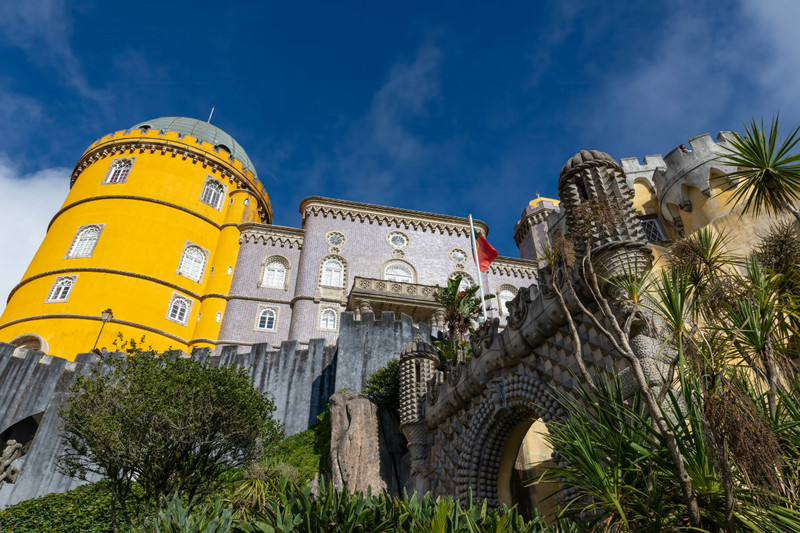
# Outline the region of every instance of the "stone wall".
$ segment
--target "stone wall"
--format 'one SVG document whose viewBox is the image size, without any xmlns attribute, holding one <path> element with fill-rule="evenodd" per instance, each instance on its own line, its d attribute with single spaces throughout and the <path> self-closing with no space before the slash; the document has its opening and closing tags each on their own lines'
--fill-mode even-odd
<svg viewBox="0 0 800 533">
<path fill-rule="evenodd" d="M 403 315 L 397 321 L 393 313 L 386 313 L 377 321 L 371 313 L 364 313 L 361 320 L 356 321 L 352 312 L 341 314 L 341 327 L 338 346 L 326 346 L 326 339 L 312 339 L 306 348 L 294 341 L 284 341 L 276 351 L 267 343 L 256 344 L 246 349 L 238 345 L 221 346 L 215 354 L 201 353 L 197 357 L 215 366 L 234 366 L 248 369 L 254 386 L 272 397 L 276 405 L 275 418 L 283 423 L 287 434 L 295 434 L 315 424 L 318 416 L 327 408 L 329 399 L 336 390 L 347 388 L 355 392 L 361 392 L 368 376 L 399 355 L 402 348 L 419 333 L 430 342 L 430 329 L 425 323 L 415 328 L 410 317 Z M 67 391 L 77 374 L 90 372 L 101 360 L 92 354 L 79 354 L 73 362 L 0 343 L 0 440 L 15 438 L 21 441 L 28 428 L 38 426 L 29 450 L 14 464 L 21 470 L 16 484 L 3 484 L 0 488 L 0 508 L 52 492 L 62 492 L 77 487 L 81 482 L 57 473 L 56 456 L 63 446 L 58 436 L 58 412 L 64 403 Z M 398 431 L 398 443 L 402 438 Z"/>
</svg>

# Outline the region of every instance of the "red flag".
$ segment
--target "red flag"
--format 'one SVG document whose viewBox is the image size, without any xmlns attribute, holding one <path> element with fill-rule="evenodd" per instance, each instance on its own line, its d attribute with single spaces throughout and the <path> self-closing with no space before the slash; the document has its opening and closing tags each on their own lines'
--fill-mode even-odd
<svg viewBox="0 0 800 533">
<path fill-rule="evenodd" d="M 492 262 L 500 253 L 490 245 L 484 236 L 476 234 L 475 232 L 475 238 L 477 249 L 477 260 L 479 268 L 481 272 L 486 272 L 489 266 Z M 475 260 L 475 253 L 474 258 Z"/>
</svg>

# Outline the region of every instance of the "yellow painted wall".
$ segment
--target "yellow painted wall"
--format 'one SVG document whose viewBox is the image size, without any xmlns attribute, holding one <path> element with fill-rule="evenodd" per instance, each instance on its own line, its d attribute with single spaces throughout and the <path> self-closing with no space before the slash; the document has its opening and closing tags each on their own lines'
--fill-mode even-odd
<svg viewBox="0 0 800 533">
<path fill-rule="evenodd" d="M 111 307 L 115 319 L 105 327 L 98 346 L 109 347 L 118 332 L 137 341 L 145 334 L 147 344 L 158 350 L 173 348 L 189 351 L 192 347 L 213 345 L 221 328 L 215 313 L 223 312 L 232 277 L 227 267 L 234 267 L 238 251 L 239 231 L 236 225 L 245 222 L 270 222 L 272 213 L 267 195 L 252 172 L 244 170 L 239 162 L 231 162 L 224 152 L 215 153 L 210 143 L 199 144 L 188 135 L 181 139 L 172 131 L 163 136 L 153 130 L 144 134 L 136 130 L 130 133 L 119 132 L 95 142 L 78 162 L 74 184 L 20 283 L 12 293 L 0 321 L 0 341 L 8 342 L 20 335 L 36 333 L 49 344 L 50 354 L 71 359 L 78 353 L 91 350 L 101 326 L 100 312 Z M 208 252 L 203 277 L 199 282 L 178 274 L 180 260 L 186 243 L 194 244 Z M 66 258 L 79 227 L 92 224 L 104 226 L 90 258 Z M 136 157 L 125 183 L 102 184 L 109 166 L 119 157 Z M 199 201 L 208 175 L 227 186 L 220 210 Z M 59 275 L 78 275 L 67 302 L 45 303 L 54 282 Z M 165 318 L 173 293 L 193 302 L 186 325 Z"/>
</svg>

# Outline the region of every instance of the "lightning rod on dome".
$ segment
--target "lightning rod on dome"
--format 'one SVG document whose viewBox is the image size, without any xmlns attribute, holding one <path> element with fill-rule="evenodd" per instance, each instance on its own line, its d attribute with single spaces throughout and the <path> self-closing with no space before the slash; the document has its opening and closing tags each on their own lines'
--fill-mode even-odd
<svg viewBox="0 0 800 533">
<path fill-rule="evenodd" d="M 212 109 L 210 113 L 209 117 L 207 121 L 207 123 L 210 123 L 211 118 L 212 118 L 215 107 L 213 106 L 212 105 Z"/>
</svg>

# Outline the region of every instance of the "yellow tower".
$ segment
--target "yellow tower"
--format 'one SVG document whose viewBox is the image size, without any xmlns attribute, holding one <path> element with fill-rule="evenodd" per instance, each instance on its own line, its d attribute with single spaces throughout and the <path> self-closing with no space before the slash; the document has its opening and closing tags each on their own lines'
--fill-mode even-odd
<svg viewBox="0 0 800 533">
<path fill-rule="evenodd" d="M 10 293 L 7 306 L 0 320 L 0 341 L 36 348 L 46 353 L 70 359 L 93 348 L 103 325 L 102 311 L 110 307 L 114 316 L 105 326 L 96 347 L 109 346 L 118 333 L 138 341 L 145 334 L 146 343 L 159 350 L 211 346 L 217 340 L 239 248 L 239 224 L 249 222 L 271 223 L 272 215 L 270 202 L 245 151 L 231 136 L 206 122 L 180 117 L 163 117 L 105 136 L 91 145 L 78 162 L 71 176 L 71 189 L 62 207 L 52 219 L 45 238 L 20 283 Z"/>
</svg>

